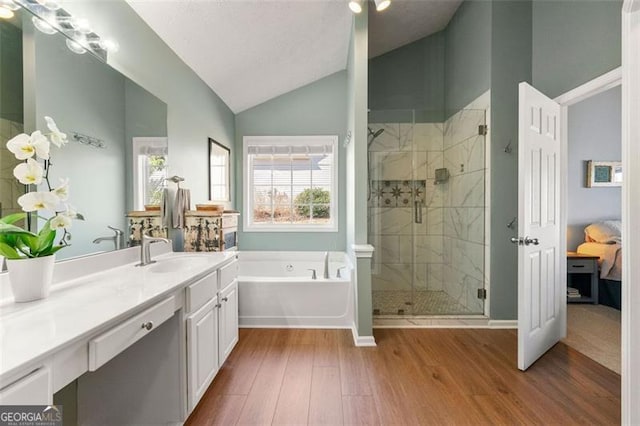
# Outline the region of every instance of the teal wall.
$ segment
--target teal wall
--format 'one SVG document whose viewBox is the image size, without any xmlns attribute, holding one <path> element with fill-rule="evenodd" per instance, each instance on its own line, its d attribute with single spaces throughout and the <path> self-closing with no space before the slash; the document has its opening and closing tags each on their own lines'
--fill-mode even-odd
<svg viewBox="0 0 640 426">
<path fill-rule="evenodd" d="M 130 211 L 134 209 L 133 202 L 133 195 L 132 142 L 133 137 L 167 137 L 167 105 L 156 97 L 140 86 L 128 79 L 125 79 L 124 89 L 125 101 L 125 159 L 127 178 L 127 185 L 126 210 Z"/>
<path fill-rule="evenodd" d="M 516 233 L 506 226 L 518 213 L 518 170 L 517 144 L 518 140 L 518 84 L 523 81 L 531 82 L 531 35 L 532 21 L 530 0 L 492 2 L 491 69 L 491 123 L 489 123 L 491 146 L 490 164 L 491 216 L 490 285 L 490 316 L 494 319 L 517 319 L 517 247 L 508 241 Z M 510 154 L 504 152 L 504 148 L 510 142 L 513 149 Z"/>
<path fill-rule="evenodd" d="M 445 119 L 459 111 L 489 89 L 491 84 L 491 39 L 492 19 L 491 12 L 493 1 L 463 1 L 445 30 Z"/>
<path fill-rule="evenodd" d="M 371 257 L 355 258 L 354 245 L 364 245 L 368 244 L 367 171 L 367 157 L 368 89 L 368 5 L 366 1 L 362 13 L 354 16 L 350 41 L 347 72 L 348 76 L 348 127 L 350 135 L 347 147 L 347 222 L 347 249 L 355 266 L 355 294 L 356 327 L 359 336 L 373 336 L 371 268 Z"/>
<path fill-rule="evenodd" d="M 242 147 L 244 136 L 284 136 L 307 135 L 338 135 L 338 150 L 339 182 L 345 182 L 346 159 L 343 144 L 347 127 L 347 71 L 341 71 L 242 112 L 236 116 L 236 151 L 237 155 L 233 156 L 236 167 L 236 206 L 244 214 L 242 197 L 243 191 Z M 244 232 L 239 226 L 239 249 L 245 250 L 323 250 L 344 251 L 346 238 L 346 198 L 344 185 L 339 185 L 339 199 L 338 232 L 316 232 L 312 233 L 292 232 Z"/>
<path fill-rule="evenodd" d="M 550 1 L 534 0 L 533 5 L 533 29 L 532 48 L 533 62 L 532 71 L 533 85 L 548 96 L 553 98 L 619 66 L 621 62 L 621 0 L 565 1 Z"/>
<path fill-rule="evenodd" d="M 22 31 L 8 22 L 0 21 L 0 118 L 6 119 L 14 122 L 23 123 L 23 75 L 22 44 Z"/>
<path fill-rule="evenodd" d="M 120 42 L 120 51 L 109 56 L 108 63 L 133 81 L 152 93 L 168 105 L 169 172 L 185 177 L 184 187 L 190 189 L 192 206 L 208 199 L 208 138 L 210 137 L 232 149 L 232 156 L 236 155 L 234 151 L 235 116 L 231 110 L 157 35 L 134 11 L 125 1 L 86 0 L 81 2 L 69 2 L 64 5 L 74 15 L 87 17 L 98 34 L 107 34 Z"/>
<path fill-rule="evenodd" d="M 444 108 L 445 48 L 445 41 L 444 32 L 439 32 L 369 60 L 368 67 L 368 100 L 369 108 L 374 112 L 384 110 L 416 110 L 416 122 L 444 122 Z"/>
<path fill-rule="evenodd" d="M 73 257 L 93 252 L 114 250 L 111 243 L 92 244 L 94 238 L 111 235 L 108 225 L 126 229 L 125 210 L 126 167 L 125 158 L 125 77 L 91 55 L 77 55 L 67 48 L 62 35 L 51 36 L 35 31 L 35 87 L 36 91 L 35 108 L 36 125 L 38 129 L 46 129 L 45 116 L 51 116 L 62 131 L 68 134 L 75 132 L 101 139 L 106 147 L 101 149 L 71 141 L 61 149 L 52 146 L 50 181 L 55 188 L 61 178 L 70 178 L 70 202 L 85 217 L 86 221 L 75 221 L 70 231 L 72 235 L 71 245 L 56 255 L 58 259 Z"/>
</svg>

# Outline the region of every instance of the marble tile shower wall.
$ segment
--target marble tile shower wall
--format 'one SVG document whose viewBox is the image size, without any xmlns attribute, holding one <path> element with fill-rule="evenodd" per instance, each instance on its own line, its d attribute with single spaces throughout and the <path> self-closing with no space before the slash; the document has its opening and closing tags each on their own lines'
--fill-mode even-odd
<svg viewBox="0 0 640 426">
<path fill-rule="evenodd" d="M 444 123 L 444 166 L 449 170 L 450 178 L 446 185 L 443 214 L 443 290 L 471 313 L 482 313 L 484 306 L 483 301 L 477 298 L 477 289 L 484 287 L 485 275 L 485 177 L 486 173 L 485 156 L 485 136 L 479 135 L 479 126 L 485 124 L 485 110 L 461 110 Z"/>
<path fill-rule="evenodd" d="M 389 290 L 420 290 L 443 290 L 443 250 L 445 189 L 443 185 L 434 185 L 435 169 L 444 167 L 444 133 L 442 123 L 387 123 L 369 125 L 373 131 L 384 130 L 371 144 L 369 150 L 371 188 L 369 196 L 369 232 L 370 242 L 375 247 L 372 283 L 374 291 Z M 420 221 L 416 221 L 416 212 L 414 204 L 416 200 L 422 204 Z"/>
</svg>

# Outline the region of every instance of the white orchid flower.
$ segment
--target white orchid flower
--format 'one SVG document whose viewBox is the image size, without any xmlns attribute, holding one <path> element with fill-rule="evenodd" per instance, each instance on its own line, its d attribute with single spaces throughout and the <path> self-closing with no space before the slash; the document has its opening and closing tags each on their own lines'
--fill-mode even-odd
<svg viewBox="0 0 640 426">
<path fill-rule="evenodd" d="M 50 136 L 51 142 L 59 148 L 63 146 L 68 142 L 66 134 L 60 131 L 54 121 L 51 117 L 45 116 L 45 120 L 47 124 L 47 126 L 51 132 Z"/>
<path fill-rule="evenodd" d="M 53 229 L 66 228 L 70 228 L 72 225 L 72 221 L 70 217 L 65 214 L 58 214 L 50 220 L 50 227 Z"/>
<path fill-rule="evenodd" d="M 35 153 L 35 147 L 31 143 L 31 139 L 29 135 L 22 133 L 9 140 L 6 145 L 8 150 L 13 153 L 17 160 L 24 160 L 32 157 Z"/>
<path fill-rule="evenodd" d="M 39 131 L 34 131 L 31 135 L 31 143 L 35 150 L 35 154 L 40 158 L 45 160 L 49 160 L 50 143 L 48 139 Z"/>
<path fill-rule="evenodd" d="M 84 219 L 83 215 L 82 215 L 76 211 L 74 207 L 68 204 L 65 204 L 65 211 L 59 214 L 63 214 L 71 219 L 75 219 L 84 220 Z"/>
<path fill-rule="evenodd" d="M 60 199 L 54 194 L 50 192 L 30 192 L 20 196 L 17 200 L 18 204 L 21 206 L 23 211 L 30 212 L 43 209 L 54 210 L 60 202 Z"/>
<path fill-rule="evenodd" d="M 16 166 L 13 171 L 13 175 L 18 179 L 20 183 L 27 185 L 32 184 L 37 185 L 41 183 L 44 175 L 44 170 L 40 163 L 31 158 L 28 158 L 26 163 L 22 163 Z"/>
<path fill-rule="evenodd" d="M 67 178 L 60 178 L 60 180 L 61 184 L 50 192 L 54 193 L 61 201 L 65 201 L 68 200 L 69 194 L 69 179 Z"/>
</svg>

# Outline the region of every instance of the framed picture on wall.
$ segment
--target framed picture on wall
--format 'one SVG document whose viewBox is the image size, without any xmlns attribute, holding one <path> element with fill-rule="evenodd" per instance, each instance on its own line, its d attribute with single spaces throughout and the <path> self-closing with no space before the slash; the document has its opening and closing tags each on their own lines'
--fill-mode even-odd
<svg viewBox="0 0 640 426">
<path fill-rule="evenodd" d="M 587 161 L 586 186 L 590 188 L 593 187 L 621 187 L 623 178 L 622 163 L 620 162 L 604 161 L 594 161 L 590 160 Z"/>
<path fill-rule="evenodd" d="M 227 202 L 231 201 L 230 192 L 230 149 L 210 138 L 208 139 L 209 151 L 209 199 L 215 201 Z"/>
</svg>

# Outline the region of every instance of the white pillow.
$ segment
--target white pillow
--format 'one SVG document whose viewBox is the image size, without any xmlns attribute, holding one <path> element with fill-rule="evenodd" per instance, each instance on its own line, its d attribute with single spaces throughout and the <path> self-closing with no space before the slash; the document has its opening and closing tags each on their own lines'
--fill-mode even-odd
<svg viewBox="0 0 640 426">
<path fill-rule="evenodd" d="M 614 221 L 606 221 L 594 223 L 585 228 L 585 241 L 590 242 L 594 242 L 608 244 L 621 243 L 621 222 L 618 220 Z"/>
</svg>

